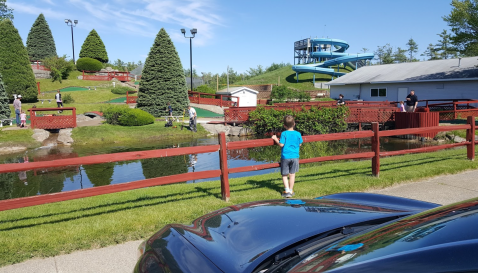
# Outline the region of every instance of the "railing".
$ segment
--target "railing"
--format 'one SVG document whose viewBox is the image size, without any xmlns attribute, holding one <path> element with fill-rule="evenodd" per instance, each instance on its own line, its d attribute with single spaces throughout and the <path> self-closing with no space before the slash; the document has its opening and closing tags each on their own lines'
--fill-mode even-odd
<svg viewBox="0 0 478 273">
<path fill-rule="evenodd" d="M 51 71 L 40 63 L 42 62 L 40 61 L 30 61 L 32 62 L 31 65 L 32 69 L 47 71 Z"/>
<path fill-rule="evenodd" d="M 396 112 L 395 115 L 395 129 L 416 128 L 430 127 L 439 126 L 439 112 L 416 112 L 412 113 L 404 112 Z M 438 132 L 432 132 L 434 133 L 419 134 L 415 135 L 419 137 L 434 138 Z"/>
<path fill-rule="evenodd" d="M 395 113 L 398 112 L 398 108 L 389 106 L 360 105 L 349 105 L 350 113 L 346 120 L 349 123 L 364 123 L 377 122 L 381 123 L 390 122 L 395 120 Z M 257 109 L 255 107 L 232 107 L 224 110 L 225 122 L 230 123 L 245 123 L 249 118 L 249 113 Z M 267 109 L 284 110 L 290 110 L 298 112 L 302 111 L 302 108 L 309 109 L 315 105 L 291 104 L 293 105 L 281 106 L 263 106 Z M 328 102 L 322 107 L 338 107 L 334 104 L 327 104 Z"/>
<path fill-rule="evenodd" d="M 126 96 L 126 103 L 128 104 L 137 103 L 137 100 L 138 96 L 129 96 L 129 91 L 127 91 Z"/>
<path fill-rule="evenodd" d="M 236 96 L 225 95 L 213 94 L 188 91 L 188 94 L 190 102 L 193 103 L 201 104 L 212 105 L 223 107 L 232 107 L 236 106 L 239 107 L 239 104 L 240 98 Z M 224 98 L 227 98 L 231 99 L 231 100 L 224 100 Z M 236 100 L 236 102 L 232 100 L 234 97 Z"/>
<path fill-rule="evenodd" d="M 105 81 L 110 81 L 115 78 L 120 81 L 129 81 L 129 72 L 120 72 L 116 71 L 112 72 L 99 72 L 87 71 L 83 71 L 82 79 L 84 80 Z M 89 75 L 84 73 L 94 73 L 93 75 Z"/>
<path fill-rule="evenodd" d="M 0 211 L 32 206 L 81 198 L 142 188 L 183 182 L 194 179 L 202 179 L 220 177 L 222 199 L 228 201 L 230 197 L 228 174 L 275 168 L 280 167 L 280 163 L 273 163 L 233 168 L 229 169 L 227 162 L 227 151 L 241 149 L 267 146 L 271 146 L 275 144 L 272 139 L 238 141 L 226 143 L 225 132 L 218 135 L 219 145 L 214 145 L 130 152 L 89 156 L 48 161 L 23 163 L 1 164 L 0 173 L 16 172 L 29 170 L 80 165 L 88 165 L 142 159 L 215 152 L 219 152 L 220 169 L 173 175 L 119 184 L 102 186 L 85 189 L 6 200 L 0 201 Z M 436 151 L 444 149 L 462 146 L 467 146 L 467 159 L 474 160 L 475 154 L 475 145 L 478 141 L 474 141 L 475 131 L 475 121 L 473 117 L 468 117 L 466 125 L 441 126 L 383 131 L 379 131 L 379 123 L 372 123 L 372 131 L 350 132 L 308 136 L 303 137 L 304 142 L 310 142 L 340 140 L 366 138 L 371 137 L 372 151 L 360 153 L 319 157 L 299 160 L 299 164 L 318 162 L 357 159 L 372 159 L 372 174 L 378 178 L 380 171 L 380 157 L 416 153 Z M 422 134 L 455 130 L 467 130 L 466 141 L 459 143 L 387 152 L 380 152 L 380 137 L 414 134 Z"/>
<path fill-rule="evenodd" d="M 461 117 L 470 116 L 478 116 L 478 108 L 470 105 L 471 104 L 478 104 L 478 100 L 462 100 L 460 103 L 460 100 L 453 100 L 453 102 L 431 104 L 428 102 L 432 100 L 427 100 L 425 109 L 429 109 L 430 112 L 439 112 L 439 120 L 453 120 Z M 433 100 L 436 101 L 444 101 L 442 100 Z"/>
<path fill-rule="evenodd" d="M 51 129 L 76 128 L 76 108 L 72 107 L 66 107 L 62 108 L 33 108 L 29 109 L 31 125 L 31 129 Z M 70 115 L 57 114 L 58 111 L 72 111 L 72 114 Z M 50 114 L 38 114 L 38 112 L 54 112 Z"/>
</svg>

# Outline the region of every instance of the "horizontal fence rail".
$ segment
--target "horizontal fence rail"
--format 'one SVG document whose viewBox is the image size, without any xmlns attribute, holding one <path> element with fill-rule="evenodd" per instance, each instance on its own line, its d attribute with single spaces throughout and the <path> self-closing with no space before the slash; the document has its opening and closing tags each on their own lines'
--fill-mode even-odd
<svg viewBox="0 0 478 273">
<path fill-rule="evenodd" d="M 153 150 L 89 156 L 37 162 L 5 164 L 0 164 L 0 173 L 24 171 L 35 169 L 48 169 L 60 167 L 97 164 L 142 159 L 215 152 L 219 151 L 219 170 L 211 170 L 160 177 L 124 183 L 71 191 L 12 199 L 0 201 L 0 211 L 51 203 L 112 193 L 142 188 L 183 182 L 194 179 L 201 179 L 219 177 L 221 182 L 221 194 L 223 200 L 228 201 L 230 197 L 229 182 L 228 174 L 275 168 L 280 167 L 280 163 L 272 163 L 233 168 L 229 169 L 227 162 L 227 151 L 241 149 L 276 145 L 272 139 L 266 139 L 226 142 L 225 133 L 220 133 L 218 137 L 219 144 L 203 146 Z M 366 138 L 371 138 L 372 151 L 352 154 L 325 156 L 299 160 L 299 164 L 339 160 L 372 159 L 372 175 L 379 177 L 380 169 L 380 157 L 434 151 L 462 146 L 467 146 L 467 159 L 474 160 L 475 154 L 475 128 L 475 118 L 470 116 L 466 125 L 440 126 L 380 131 L 378 123 L 372 123 L 372 131 L 360 131 L 307 136 L 302 137 L 305 142 L 327 141 Z M 466 142 L 396 151 L 380 152 L 380 137 L 414 134 L 424 134 L 456 130 L 467 130 Z"/>
<path fill-rule="evenodd" d="M 83 72 L 82 77 L 83 80 L 105 81 L 110 81 L 115 78 L 120 81 L 124 82 L 129 80 L 130 79 L 129 72 L 121 72 L 117 71 L 109 72 L 103 72 L 81 71 Z M 87 73 L 95 73 L 92 75 Z"/>
</svg>

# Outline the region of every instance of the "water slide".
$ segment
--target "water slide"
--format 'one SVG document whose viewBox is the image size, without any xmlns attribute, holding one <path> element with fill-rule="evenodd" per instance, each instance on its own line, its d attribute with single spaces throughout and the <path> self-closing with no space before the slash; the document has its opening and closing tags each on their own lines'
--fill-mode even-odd
<svg viewBox="0 0 478 273">
<path fill-rule="evenodd" d="M 333 77 L 337 77 L 347 74 L 339 71 L 328 67 L 345 63 L 361 61 L 362 60 L 370 60 L 374 58 L 374 53 L 355 53 L 357 54 L 346 53 L 346 51 L 349 47 L 349 44 L 345 41 L 337 39 L 321 38 L 309 39 L 313 49 L 317 46 L 317 51 L 309 53 L 312 58 L 317 58 L 320 62 L 309 64 L 302 64 L 294 65 L 292 68 L 296 73 L 301 72 L 315 73 L 331 75 Z M 314 76 L 314 83 L 315 81 L 315 74 Z M 321 62 L 322 60 L 326 61 Z"/>
</svg>

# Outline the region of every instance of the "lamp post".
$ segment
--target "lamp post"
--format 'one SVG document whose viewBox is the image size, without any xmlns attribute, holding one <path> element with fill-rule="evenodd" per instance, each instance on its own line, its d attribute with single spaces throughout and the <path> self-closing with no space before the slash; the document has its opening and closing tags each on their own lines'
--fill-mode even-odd
<svg viewBox="0 0 478 273">
<path fill-rule="evenodd" d="M 74 46 L 73 31 L 73 27 L 76 27 L 77 23 L 78 25 L 78 20 L 75 20 L 73 21 L 69 19 L 65 19 L 65 23 L 69 26 L 71 27 L 72 41 L 73 57 L 73 61 L 76 65 L 75 59 Z"/>
<path fill-rule="evenodd" d="M 186 31 L 185 29 L 181 29 L 181 33 L 183 34 L 185 38 L 189 38 L 190 40 L 190 75 L 191 91 L 193 91 L 193 78 L 192 61 L 192 38 L 194 38 L 196 33 L 197 33 L 197 29 L 195 28 L 194 28 L 190 30 L 190 31 L 192 35 L 191 37 L 187 37 L 186 35 Z"/>
</svg>

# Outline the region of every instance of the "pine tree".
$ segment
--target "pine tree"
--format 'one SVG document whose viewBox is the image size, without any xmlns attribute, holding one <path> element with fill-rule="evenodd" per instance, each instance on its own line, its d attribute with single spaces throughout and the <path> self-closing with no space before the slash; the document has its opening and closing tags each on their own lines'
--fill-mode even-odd
<svg viewBox="0 0 478 273">
<path fill-rule="evenodd" d="M 57 55 L 55 43 L 50 29 L 48 24 L 43 14 L 40 14 L 34 23 L 28 35 L 26 43 L 27 47 L 28 54 L 31 61 L 39 60 L 43 60 L 49 57 L 56 57 Z"/>
<path fill-rule="evenodd" d="M 37 89 L 35 81 L 35 77 L 29 61 L 28 53 L 22 41 L 18 31 L 10 20 L 5 20 L 0 22 L 0 74 L 2 74 L 4 83 L 6 88 L 7 98 L 13 99 L 12 94 L 21 94 L 24 102 L 33 102 L 37 101 Z"/>
<path fill-rule="evenodd" d="M 95 59 L 103 63 L 107 63 L 108 61 L 108 57 L 106 49 L 104 44 L 97 32 L 93 29 L 89 34 L 85 40 L 81 48 L 81 50 L 79 56 L 80 58 L 87 57 Z"/>
<path fill-rule="evenodd" d="M 11 110 L 8 104 L 9 100 L 7 96 L 6 91 L 2 80 L 2 76 L 0 73 L 0 119 L 2 119 L 9 118 L 11 114 Z"/>
<path fill-rule="evenodd" d="M 182 115 L 184 109 L 188 106 L 189 102 L 185 78 L 180 59 L 172 41 L 166 31 L 162 27 L 157 36 L 146 60 L 144 66 L 138 94 L 137 107 L 157 117 L 167 115 L 167 103 L 170 102 L 173 109 L 173 115 Z"/>
</svg>

